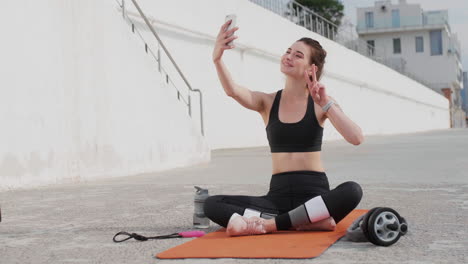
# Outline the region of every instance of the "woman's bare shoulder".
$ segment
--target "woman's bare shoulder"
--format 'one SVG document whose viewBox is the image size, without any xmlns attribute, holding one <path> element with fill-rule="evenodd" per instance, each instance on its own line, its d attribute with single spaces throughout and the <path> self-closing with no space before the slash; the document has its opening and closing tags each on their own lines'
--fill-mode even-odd
<svg viewBox="0 0 468 264">
<path fill-rule="evenodd" d="M 275 91 L 273 92 L 265 93 L 264 95 L 265 109 L 268 113 L 274 101 L 277 91 Z"/>
</svg>

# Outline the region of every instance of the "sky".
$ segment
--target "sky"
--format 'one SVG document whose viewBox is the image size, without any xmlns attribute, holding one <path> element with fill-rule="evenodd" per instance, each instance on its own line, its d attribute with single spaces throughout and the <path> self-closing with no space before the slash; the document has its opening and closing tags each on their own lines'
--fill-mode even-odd
<svg viewBox="0 0 468 264">
<path fill-rule="evenodd" d="M 456 33 L 460 42 L 461 50 L 461 56 L 463 67 L 463 71 L 468 71 L 468 0 L 405 0 L 409 4 L 419 4 L 424 11 L 439 10 L 448 9 L 449 21 L 452 33 Z M 349 19 L 351 23 L 355 25 L 357 24 L 356 15 L 356 8 L 361 7 L 369 7 L 374 5 L 375 0 L 340 0 L 344 6 L 345 17 Z M 393 5 L 394 4 L 398 3 L 398 0 L 392 0 Z"/>
</svg>

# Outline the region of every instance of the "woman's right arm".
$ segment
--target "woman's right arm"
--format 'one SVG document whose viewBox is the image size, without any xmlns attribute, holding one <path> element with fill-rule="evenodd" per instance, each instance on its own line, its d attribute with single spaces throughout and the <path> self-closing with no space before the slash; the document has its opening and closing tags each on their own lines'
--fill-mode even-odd
<svg viewBox="0 0 468 264">
<path fill-rule="evenodd" d="M 233 45 L 229 46 L 225 44 L 237 38 L 234 34 L 230 37 L 226 37 L 238 30 L 238 26 L 226 32 L 224 31 L 229 25 L 230 21 L 227 21 L 221 28 L 216 41 L 213 53 L 213 62 L 215 65 L 219 79 L 223 87 L 226 94 L 234 99 L 242 105 L 247 108 L 261 113 L 264 109 L 264 102 L 267 95 L 266 93 L 256 91 L 252 91 L 245 87 L 236 84 L 232 79 L 230 74 L 222 60 L 222 56 L 225 49 L 234 49 Z"/>
</svg>

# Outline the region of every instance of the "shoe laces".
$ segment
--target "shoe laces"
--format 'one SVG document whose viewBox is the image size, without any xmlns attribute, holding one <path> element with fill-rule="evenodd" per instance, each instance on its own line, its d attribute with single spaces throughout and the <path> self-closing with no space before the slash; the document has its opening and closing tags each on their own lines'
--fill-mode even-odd
<svg viewBox="0 0 468 264">
<path fill-rule="evenodd" d="M 247 226 L 245 232 L 250 235 L 252 235 L 261 233 L 265 233 L 265 230 L 262 219 L 250 218 L 245 219 Z"/>
</svg>

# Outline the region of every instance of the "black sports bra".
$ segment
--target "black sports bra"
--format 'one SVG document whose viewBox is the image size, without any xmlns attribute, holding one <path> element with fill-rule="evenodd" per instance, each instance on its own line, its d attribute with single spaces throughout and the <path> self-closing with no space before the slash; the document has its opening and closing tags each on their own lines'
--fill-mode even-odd
<svg viewBox="0 0 468 264">
<path fill-rule="evenodd" d="M 305 152 L 320 151 L 322 142 L 323 132 L 323 127 L 321 127 L 315 115 L 314 102 L 310 94 L 308 97 L 307 109 L 303 119 L 295 123 L 284 123 L 279 120 L 279 107 L 282 90 L 278 90 L 276 94 L 273 104 L 270 111 L 269 120 L 266 129 L 267 136 L 270 146 L 271 152 Z"/>
</svg>

